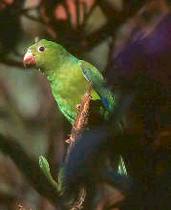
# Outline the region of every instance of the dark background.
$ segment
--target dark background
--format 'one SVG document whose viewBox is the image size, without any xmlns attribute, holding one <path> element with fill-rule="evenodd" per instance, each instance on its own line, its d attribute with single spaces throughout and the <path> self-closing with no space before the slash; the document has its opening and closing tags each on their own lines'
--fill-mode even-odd
<svg viewBox="0 0 171 210">
<path fill-rule="evenodd" d="M 149 37 L 157 27 L 160 21 L 160 17 L 170 10 L 170 1 L 156 0 L 154 4 L 158 5 L 157 10 L 155 5 L 149 6 L 152 1 L 134 0 L 130 1 L 112 0 L 0 0 L 0 134 L 2 135 L 0 141 L 0 160 L 0 210 L 12 210 L 20 209 L 19 203 L 27 209 L 51 210 L 55 209 L 46 198 L 52 197 L 45 187 L 41 188 L 41 186 L 46 185 L 39 177 L 38 160 L 39 155 L 46 155 L 52 168 L 52 174 L 57 174 L 59 164 L 63 158 L 66 146 L 64 141 L 69 133 L 70 127 L 57 108 L 51 93 L 47 80 L 38 72 L 33 69 L 29 71 L 23 67 L 22 59 L 25 51 L 28 46 L 33 43 L 35 37 L 45 38 L 56 41 L 60 43 L 73 54 L 92 63 L 108 77 L 109 85 L 113 86 L 115 79 L 115 57 L 120 50 L 134 37 L 132 33 L 133 29 L 142 30 L 145 37 Z M 142 66 L 141 53 L 131 60 L 129 51 L 125 56 L 129 58 L 123 69 L 129 72 L 124 73 L 124 80 L 126 85 L 130 78 L 131 84 L 135 76 L 132 77 L 132 67 L 128 68 L 130 62 L 136 63 L 138 67 Z M 162 142 L 162 154 L 171 154 L 168 150 L 170 139 L 170 123 L 165 123 L 162 129 L 163 135 L 167 137 Z M 143 129 L 139 129 L 139 121 L 135 123 L 132 117 L 130 118 L 131 132 L 137 132 L 137 126 L 140 137 L 144 135 Z M 170 80 L 163 79 L 161 82 L 168 91 L 170 90 Z M 166 43 L 165 48 L 169 53 L 171 40 L 166 35 Z M 162 160 L 157 166 L 159 172 L 168 167 L 163 165 Z M 171 65 L 170 56 L 171 54 L 167 54 L 168 72 Z M 159 50 L 158 58 L 165 56 L 162 50 Z M 166 115 L 169 119 L 169 106 L 166 104 Z M 167 183 L 165 188 L 161 189 L 161 193 L 171 187 Z M 103 203 L 112 201 L 106 200 L 99 205 L 99 209 L 103 209 Z M 130 52 L 136 55 L 136 49 L 130 47 Z M 158 68 L 158 73 L 163 72 L 162 68 Z M 160 45 L 160 42 L 156 41 L 155 45 Z M 41 190 L 44 197 L 39 196 Z M 160 33 L 155 36 L 160 38 Z M 146 58 L 151 62 L 151 57 Z M 168 165 L 168 160 L 163 164 Z M 143 8 L 147 5 L 147 11 Z M 157 80 L 155 76 L 151 79 Z M 135 68 L 138 72 L 141 69 Z M 161 78 L 159 73 L 157 78 Z M 146 43 L 148 49 L 149 43 Z M 120 196 L 115 192 L 118 197 Z"/>
</svg>

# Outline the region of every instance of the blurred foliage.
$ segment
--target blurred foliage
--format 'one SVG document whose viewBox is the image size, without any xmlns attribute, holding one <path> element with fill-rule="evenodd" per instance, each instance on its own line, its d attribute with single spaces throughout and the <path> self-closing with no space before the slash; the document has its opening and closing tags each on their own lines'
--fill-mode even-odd
<svg viewBox="0 0 171 210">
<path fill-rule="evenodd" d="M 48 37 L 61 43 L 69 50 L 78 54 L 86 52 L 105 40 L 108 37 L 114 33 L 119 25 L 125 21 L 128 17 L 134 14 L 137 10 L 142 5 L 143 1 L 131 1 L 129 2 L 125 1 L 124 6 L 124 10 L 118 11 L 115 5 L 110 1 L 98 1 L 94 0 L 90 1 L 80 0 L 66 0 L 56 1 L 58 0 L 48 1 L 44 0 L 32 2 L 33 6 L 26 8 L 24 1 L 16 0 L 10 3 L 6 3 L 6 1 L 2 1 L 0 6 L 1 12 L 0 17 L 1 35 L 0 33 L 1 52 L 5 53 L 10 51 L 14 49 L 22 36 L 21 23 L 21 17 L 27 17 L 27 18 L 41 23 L 45 31 L 44 36 Z M 99 23 L 95 19 L 97 14 L 96 13 L 97 9 L 100 9 L 105 19 L 105 23 L 96 30 L 91 32 L 90 33 L 87 28 L 92 15 L 94 19 L 93 22 L 94 25 Z M 101 22 L 101 18 L 99 15 L 99 22 Z M 13 36 L 11 40 L 11 35 Z"/>
<path fill-rule="evenodd" d="M 57 177 L 58 169 L 66 151 L 66 146 L 64 140 L 69 133 L 70 127 L 58 111 L 50 91 L 48 83 L 41 75 L 34 71 L 24 72 L 22 61 L 23 50 L 30 42 L 34 42 L 34 36 L 44 37 L 59 42 L 76 55 L 82 57 L 89 55 L 89 57 L 98 57 L 104 63 L 108 63 L 106 70 L 109 78 L 114 82 L 109 70 L 113 70 L 114 65 L 113 60 L 115 56 L 125 43 L 129 42 L 132 30 L 136 26 L 141 27 L 144 23 L 138 14 L 142 13 L 142 17 L 150 17 L 144 11 L 144 5 L 149 2 L 145 0 L 117 0 L 26 0 L 1 0 L 0 3 L 0 133 L 3 134 L 0 138 L 0 147 L 5 155 L 1 154 L 0 161 L 0 209 L 5 210 L 12 210 L 20 209 L 17 204 L 22 204 L 24 209 L 31 209 L 50 210 L 59 209 L 56 203 L 57 198 L 56 194 L 49 185 L 48 181 L 38 166 L 38 156 L 42 154 L 47 157 L 48 162 L 44 161 L 45 171 L 49 175 L 49 165 L 50 165 L 52 177 Z M 159 165 L 155 165 L 157 172 L 161 174 L 164 169 L 168 171 L 170 167 L 168 161 L 163 161 L 162 157 L 169 159 L 169 146 L 166 151 L 162 148 L 160 153 L 155 152 L 150 150 L 143 153 L 128 137 L 131 143 L 126 142 L 126 147 L 130 148 L 132 165 L 130 168 L 136 168 L 137 178 L 140 176 L 145 176 L 148 169 L 150 174 L 154 178 L 155 171 L 149 169 L 152 161 L 158 161 Z M 99 184 L 97 187 L 97 196 L 94 200 L 96 209 L 114 209 L 116 203 L 124 200 L 124 194 L 111 186 Z M 168 173 L 163 173 L 165 174 L 155 178 L 155 183 L 148 188 L 149 181 L 148 179 L 147 188 L 144 194 L 149 190 L 151 195 L 146 200 L 147 204 L 155 193 L 155 198 L 159 198 L 160 193 L 155 191 L 157 183 L 161 184 L 161 192 L 165 193 L 165 189 L 171 186 L 165 182 L 160 181 L 169 177 Z M 134 118 L 141 118 L 142 116 L 134 116 L 130 115 L 130 128 L 132 124 L 141 127 Z M 170 128 L 167 124 L 169 128 L 163 129 L 163 135 L 167 136 Z M 135 158 L 141 164 L 138 169 L 135 167 Z M 105 44 L 108 54 L 104 56 L 103 42 Z M 138 84 L 134 89 L 140 89 L 139 79 L 136 84 Z M 136 135 L 130 138 L 136 137 L 138 140 L 143 136 Z M 141 167 L 145 162 L 150 162 L 142 169 Z M 145 99 L 141 96 L 140 100 L 141 102 Z M 33 189 L 42 195 L 40 197 Z M 131 77 L 130 71 L 126 76 Z M 153 106 L 150 111 L 153 115 Z M 161 202 L 160 207 L 166 203 Z M 102 46 L 100 51 L 98 46 Z M 94 60 L 95 63 L 100 61 Z"/>
</svg>

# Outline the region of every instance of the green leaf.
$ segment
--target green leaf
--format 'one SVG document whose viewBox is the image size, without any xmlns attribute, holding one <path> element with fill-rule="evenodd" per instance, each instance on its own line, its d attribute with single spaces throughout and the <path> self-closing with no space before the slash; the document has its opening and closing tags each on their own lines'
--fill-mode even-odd
<svg viewBox="0 0 171 210">
<path fill-rule="evenodd" d="M 50 172 L 50 167 L 48 162 L 46 158 L 42 156 L 40 156 L 39 159 L 39 165 L 44 174 L 48 179 L 53 186 L 58 190 L 58 184 L 57 183 L 53 178 Z"/>
<path fill-rule="evenodd" d="M 118 168 L 118 173 L 122 175 L 126 175 L 124 176 L 128 175 L 126 167 L 123 159 L 121 155 L 120 158 Z"/>
</svg>

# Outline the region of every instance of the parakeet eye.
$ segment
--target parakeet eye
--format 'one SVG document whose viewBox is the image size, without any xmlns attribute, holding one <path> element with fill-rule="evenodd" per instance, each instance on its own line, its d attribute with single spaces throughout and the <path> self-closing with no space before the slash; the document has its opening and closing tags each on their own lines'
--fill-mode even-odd
<svg viewBox="0 0 171 210">
<path fill-rule="evenodd" d="M 39 53 L 40 52 L 43 52 L 45 49 L 46 48 L 42 46 L 38 48 Z"/>
</svg>

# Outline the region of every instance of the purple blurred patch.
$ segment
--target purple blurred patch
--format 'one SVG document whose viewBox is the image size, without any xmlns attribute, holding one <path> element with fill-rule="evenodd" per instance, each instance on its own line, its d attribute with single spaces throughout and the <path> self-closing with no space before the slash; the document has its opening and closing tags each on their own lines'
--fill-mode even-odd
<svg viewBox="0 0 171 210">
<path fill-rule="evenodd" d="M 171 14 L 168 14 L 161 20 L 150 34 L 143 38 L 140 35 L 136 37 L 136 31 L 135 33 L 131 38 L 130 42 L 126 44 L 118 54 L 117 56 L 113 56 L 111 68 L 107 74 L 108 79 L 110 84 L 112 84 L 112 80 L 115 80 L 115 76 L 118 76 L 127 80 L 131 80 L 136 77 L 140 73 L 145 73 L 149 78 L 159 82 L 164 86 L 170 86 L 171 82 Z M 141 34 L 138 31 L 137 33 Z"/>
</svg>

